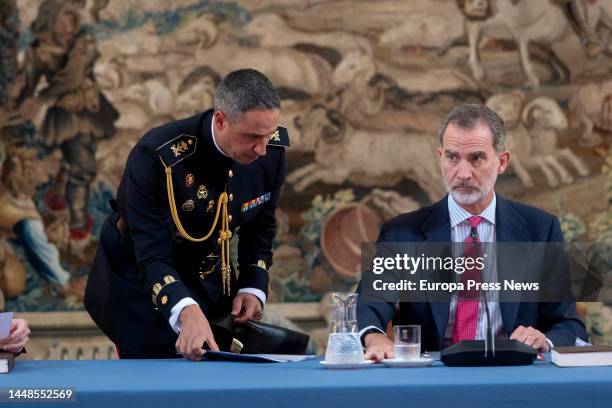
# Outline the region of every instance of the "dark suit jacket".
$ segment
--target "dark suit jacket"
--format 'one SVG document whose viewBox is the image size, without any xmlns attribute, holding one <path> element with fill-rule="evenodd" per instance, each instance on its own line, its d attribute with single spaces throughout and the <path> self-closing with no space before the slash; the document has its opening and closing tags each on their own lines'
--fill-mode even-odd
<svg viewBox="0 0 612 408">
<path fill-rule="evenodd" d="M 376 302 L 360 299 L 357 310 L 358 328 L 376 326 L 384 331 L 389 321 L 394 320 L 394 324 L 421 324 L 422 349 L 430 351 L 440 350 L 443 346 L 444 336 L 448 322 L 450 302 L 400 302 L 398 316 L 392 302 Z M 520 325 L 534 327 L 544 333 L 557 346 L 574 345 L 576 338 L 587 339 L 586 330 L 577 313 L 575 303 L 565 301 L 552 303 L 501 302 L 500 308 L 504 329 L 508 336 Z M 563 238 L 559 222 L 557 218 L 539 209 L 504 199 L 497 194 L 496 221 L 496 242 L 562 242 Z M 413 212 L 400 215 L 384 223 L 377 242 L 417 242 L 444 243 L 452 241 L 447 196 L 441 201 Z"/>
</svg>

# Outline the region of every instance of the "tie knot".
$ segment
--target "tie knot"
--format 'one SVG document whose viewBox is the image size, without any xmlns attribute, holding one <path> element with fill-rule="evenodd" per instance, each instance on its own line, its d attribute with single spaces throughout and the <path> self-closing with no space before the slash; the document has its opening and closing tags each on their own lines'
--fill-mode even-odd
<svg viewBox="0 0 612 408">
<path fill-rule="evenodd" d="M 479 216 L 472 216 L 468 218 L 468 221 L 470 225 L 472 228 L 476 228 L 483 219 L 483 217 Z"/>
</svg>

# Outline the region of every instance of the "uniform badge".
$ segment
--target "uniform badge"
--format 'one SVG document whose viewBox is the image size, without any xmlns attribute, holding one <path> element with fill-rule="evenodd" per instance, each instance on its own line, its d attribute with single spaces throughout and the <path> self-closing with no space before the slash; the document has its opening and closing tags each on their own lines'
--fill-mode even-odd
<svg viewBox="0 0 612 408">
<path fill-rule="evenodd" d="M 193 142 L 194 141 L 187 139 L 189 140 L 182 140 L 179 142 L 172 145 L 171 144 L 171 149 L 176 158 L 177 157 L 178 157 L 189 150 L 189 144 L 190 146 Z"/>
<path fill-rule="evenodd" d="M 189 199 L 183 203 L 182 206 L 183 211 L 188 212 L 192 211 L 194 209 L 195 205 L 194 206 L 194 201 L 190 199 Z"/>
<path fill-rule="evenodd" d="M 209 212 L 213 209 L 214 205 L 214 200 L 210 200 L 208 203 L 208 206 L 206 211 Z"/>
<path fill-rule="evenodd" d="M 241 208 L 241 212 L 245 212 L 251 209 L 261 205 L 270 200 L 271 196 L 270 192 L 267 193 L 257 198 L 247 202 L 243 203 L 242 207 Z"/>
<path fill-rule="evenodd" d="M 202 280 L 206 278 L 206 277 L 214 272 L 216 268 L 216 264 L 213 264 L 211 269 L 206 271 L 201 268 L 200 269 L 198 272 L 199 276 L 200 279 Z"/>
<path fill-rule="evenodd" d="M 216 267 L 216 263 L 215 260 L 220 257 L 219 256 L 214 254 L 215 253 L 212 253 L 207 256 L 207 260 L 210 262 L 212 261 L 214 262 L 211 269 L 207 271 L 206 271 L 202 269 L 204 267 L 200 266 L 199 272 L 199 275 L 200 279 L 205 279 L 206 277 L 214 272 Z M 202 265 L 206 263 L 206 261 L 202 261 Z"/>
<path fill-rule="evenodd" d="M 188 187 L 192 187 L 195 181 L 195 179 L 194 175 L 190 173 L 186 176 L 186 180 L 185 180 L 187 188 Z"/>
<path fill-rule="evenodd" d="M 208 196 L 208 192 L 205 185 L 200 185 L 198 188 L 197 194 L 197 198 L 200 199 L 206 199 Z"/>
<path fill-rule="evenodd" d="M 272 140 L 276 142 L 280 142 L 281 141 L 280 137 L 280 133 L 279 130 L 277 130 L 271 134 L 269 140 Z"/>
</svg>

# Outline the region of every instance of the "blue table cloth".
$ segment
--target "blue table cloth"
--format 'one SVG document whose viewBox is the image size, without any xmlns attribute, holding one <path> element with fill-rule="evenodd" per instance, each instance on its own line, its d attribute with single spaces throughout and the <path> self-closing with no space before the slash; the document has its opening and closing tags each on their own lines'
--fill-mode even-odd
<svg viewBox="0 0 612 408">
<path fill-rule="evenodd" d="M 612 367 L 559 368 L 547 362 L 536 362 L 533 366 L 476 368 L 446 367 L 437 362 L 429 368 L 388 368 L 382 367 L 341 371 L 322 368 L 317 360 L 279 364 L 275 363 L 195 362 L 179 359 L 171 360 L 69 361 L 18 361 L 13 372 L 7 375 L 0 375 L 0 388 L 6 396 L 6 389 L 70 387 L 75 391 L 77 401 L 60 403 L 22 403 L 9 405 L 20 407 L 32 406 L 95 407 L 143 407 L 150 408 L 198 406 L 203 407 L 364 407 L 474 407 L 488 406 L 525 407 L 612 407 Z"/>
</svg>

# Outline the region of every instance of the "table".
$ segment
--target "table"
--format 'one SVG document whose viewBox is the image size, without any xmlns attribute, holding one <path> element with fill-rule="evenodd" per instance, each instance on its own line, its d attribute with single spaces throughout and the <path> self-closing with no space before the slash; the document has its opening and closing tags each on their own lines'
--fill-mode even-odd
<svg viewBox="0 0 612 408">
<path fill-rule="evenodd" d="M 18 361 L 12 373 L 0 376 L 0 386 L 6 394 L 6 388 L 37 387 L 41 388 L 72 387 L 75 391 L 77 401 L 60 403 L 10 404 L 17 407 L 38 406 L 87 407 L 172 408 L 192 406 L 207 407 L 379 407 L 423 407 L 432 406 L 453 408 L 490 406 L 523 407 L 612 407 L 612 367 L 559 368 L 547 362 L 536 362 L 533 366 L 511 367 L 445 367 L 439 362 L 428 368 L 390 368 L 380 367 L 343 371 L 322 369 L 318 360 L 281 364 L 274 363 L 194 362 L 178 359 L 172 360 L 51 361 Z"/>
</svg>

